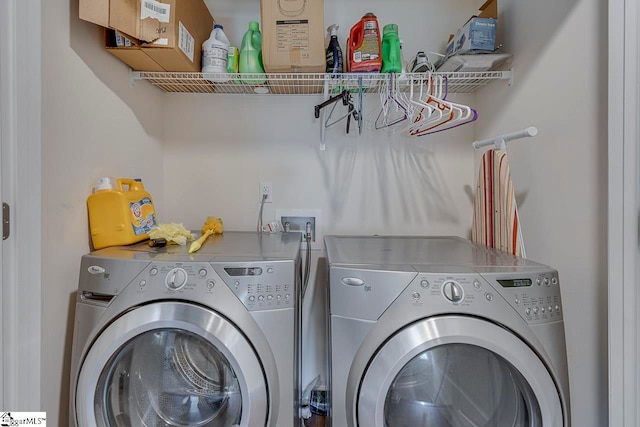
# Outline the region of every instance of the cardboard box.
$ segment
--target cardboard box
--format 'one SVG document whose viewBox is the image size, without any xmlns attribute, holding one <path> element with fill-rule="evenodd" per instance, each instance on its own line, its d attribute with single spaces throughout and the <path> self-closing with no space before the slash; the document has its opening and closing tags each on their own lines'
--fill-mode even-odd
<svg viewBox="0 0 640 427">
<path fill-rule="evenodd" d="M 316 73 L 324 73 L 326 69 L 326 56 L 324 42 L 324 7 L 323 0 L 261 0 L 261 12 L 262 56 L 265 71 L 273 73 L 303 72 Z"/>
<path fill-rule="evenodd" d="M 139 48 L 159 65 L 167 71 L 181 71 L 198 72 L 201 68 L 201 45 L 209 36 L 214 24 L 212 16 L 203 0 L 80 0 L 80 18 L 119 31 L 130 38 L 139 41 Z"/>
<path fill-rule="evenodd" d="M 464 26 L 457 31 L 455 35 L 450 36 L 449 40 L 446 47 L 446 55 L 460 54 L 467 53 L 472 51 L 476 52 L 480 51 L 493 52 L 496 48 L 498 16 L 497 0 L 487 0 L 480 8 L 480 13 L 467 21 Z"/>
<path fill-rule="evenodd" d="M 106 50 L 131 67 L 131 69 L 138 71 L 166 71 L 144 52 L 140 47 L 140 42 L 134 39 L 130 39 L 114 30 L 110 29 L 105 29 L 105 44 Z"/>
</svg>

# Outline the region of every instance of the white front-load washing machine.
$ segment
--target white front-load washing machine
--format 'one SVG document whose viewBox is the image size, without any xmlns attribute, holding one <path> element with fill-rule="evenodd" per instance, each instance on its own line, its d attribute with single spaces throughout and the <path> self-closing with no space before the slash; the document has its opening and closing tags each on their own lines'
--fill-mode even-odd
<svg viewBox="0 0 640 427">
<path fill-rule="evenodd" d="M 99 250 L 82 257 L 76 309 L 71 375 L 70 416 L 72 426 L 263 426 L 276 427 L 297 426 L 298 413 L 300 362 L 300 233 L 263 234 L 226 231 L 223 235 L 211 236 L 198 252 L 188 255 L 186 247 L 173 245 L 152 249 L 147 243 Z"/>
<path fill-rule="evenodd" d="M 554 269 L 455 237 L 368 237 L 326 236 L 325 241 L 329 268 L 330 422 L 332 427 L 413 427 L 418 426 L 455 427 L 569 427 L 569 388 L 563 316 L 558 274 Z"/>
</svg>

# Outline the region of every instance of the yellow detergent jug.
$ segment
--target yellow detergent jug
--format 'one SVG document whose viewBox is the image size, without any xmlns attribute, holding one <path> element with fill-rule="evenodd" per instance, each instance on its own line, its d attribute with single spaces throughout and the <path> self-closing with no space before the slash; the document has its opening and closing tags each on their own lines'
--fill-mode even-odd
<svg viewBox="0 0 640 427">
<path fill-rule="evenodd" d="M 132 244 L 149 238 L 148 234 L 151 229 L 157 225 L 155 211 L 150 193 L 146 192 L 143 184 L 140 179 L 120 178 L 116 179 L 106 178 L 101 178 L 93 193 L 87 198 L 87 203 L 92 244 L 94 249 L 98 249 L 111 246 Z"/>
</svg>

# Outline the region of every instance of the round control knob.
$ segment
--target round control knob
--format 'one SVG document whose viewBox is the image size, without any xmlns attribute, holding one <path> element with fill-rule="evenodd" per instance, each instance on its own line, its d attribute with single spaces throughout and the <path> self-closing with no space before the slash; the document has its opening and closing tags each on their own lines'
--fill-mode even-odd
<svg viewBox="0 0 640 427">
<path fill-rule="evenodd" d="M 281 299 L 281 295 L 279 294 L 276 296 L 277 300 L 280 300 Z"/>
<path fill-rule="evenodd" d="M 538 314 L 539 310 L 539 309 L 538 307 L 534 307 L 533 312 L 535 313 L 533 314 Z"/>
<path fill-rule="evenodd" d="M 554 286 L 555 285 L 558 283 L 558 279 L 555 277 L 554 276 L 551 280 L 551 282 Z"/>
<path fill-rule="evenodd" d="M 165 279 L 165 283 L 167 287 L 172 290 L 178 290 L 182 288 L 187 282 L 188 276 L 187 272 L 183 269 L 178 267 L 171 270 L 167 275 Z"/>
<path fill-rule="evenodd" d="M 493 299 L 493 294 L 488 292 L 485 295 L 486 300 L 488 301 L 492 301 Z"/>
<path fill-rule="evenodd" d="M 544 314 L 546 311 L 546 309 L 543 305 L 543 307 L 541 307 L 541 312 Z"/>
<path fill-rule="evenodd" d="M 274 268 L 273 267 L 269 267 L 266 269 L 267 273 L 272 273 L 274 272 Z"/>
<path fill-rule="evenodd" d="M 420 286 L 425 289 L 429 287 L 430 285 L 429 281 L 428 281 L 424 279 L 420 282 Z"/>
<path fill-rule="evenodd" d="M 286 294 L 285 296 L 285 300 L 289 300 L 290 298 L 290 294 Z"/>
<path fill-rule="evenodd" d="M 203 268 L 199 270 L 199 276 L 203 278 L 207 276 L 207 270 Z"/>
<path fill-rule="evenodd" d="M 421 296 L 420 293 L 416 292 L 415 291 L 412 295 L 413 299 L 417 301 L 418 300 L 419 300 Z"/>
<path fill-rule="evenodd" d="M 209 290 L 213 289 L 214 285 L 215 287 L 215 282 L 213 280 L 209 280 L 207 283 L 207 287 Z"/>
<path fill-rule="evenodd" d="M 544 283 L 545 285 L 549 285 L 549 278 L 545 277 L 544 279 Z"/>
<path fill-rule="evenodd" d="M 542 284 L 542 280 L 541 277 L 538 277 L 536 281 L 537 284 L 540 285 Z"/>
<path fill-rule="evenodd" d="M 548 308 L 549 313 L 552 313 L 553 312 L 553 308 L 554 307 L 550 306 Z"/>
<path fill-rule="evenodd" d="M 273 299 L 273 295 L 268 295 L 267 298 L 268 301 L 272 301 Z"/>
<path fill-rule="evenodd" d="M 453 303 L 458 303 L 464 299 L 464 291 L 461 285 L 454 281 L 448 281 L 443 284 L 442 292 L 446 299 Z"/>
<path fill-rule="evenodd" d="M 481 288 L 481 284 L 478 280 L 474 280 L 473 285 L 475 289 L 480 290 Z"/>
<path fill-rule="evenodd" d="M 264 301 L 265 298 L 264 295 L 260 295 L 259 294 L 258 299 L 260 302 Z"/>
<path fill-rule="evenodd" d="M 531 314 L 531 309 L 529 308 L 528 307 L 525 311 L 526 314 L 529 315 Z"/>
<path fill-rule="evenodd" d="M 255 296 L 251 295 L 253 296 L 249 296 L 249 300 L 250 302 L 254 302 L 255 300 Z"/>
<path fill-rule="evenodd" d="M 558 312 L 560 311 L 560 306 L 558 305 L 555 306 L 555 311 Z"/>
<path fill-rule="evenodd" d="M 157 275 L 158 271 L 158 269 L 154 267 L 150 269 L 150 275 L 153 276 Z"/>
<path fill-rule="evenodd" d="M 140 288 L 144 288 L 146 285 L 146 279 L 145 281 L 144 279 L 140 281 L 139 284 Z"/>
</svg>

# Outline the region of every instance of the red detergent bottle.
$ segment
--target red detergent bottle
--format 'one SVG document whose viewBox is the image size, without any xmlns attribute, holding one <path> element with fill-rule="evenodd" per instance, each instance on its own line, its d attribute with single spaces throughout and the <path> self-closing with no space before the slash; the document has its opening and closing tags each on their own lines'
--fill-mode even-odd
<svg viewBox="0 0 640 427">
<path fill-rule="evenodd" d="M 381 42 L 379 26 L 376 16 L 372 13 L 366 13 L 362 19 L 351 28 L 349 40 L 349 62 L 350 72 L 380 72 L 382 66 L 381 49 Z"/>
</svg>

